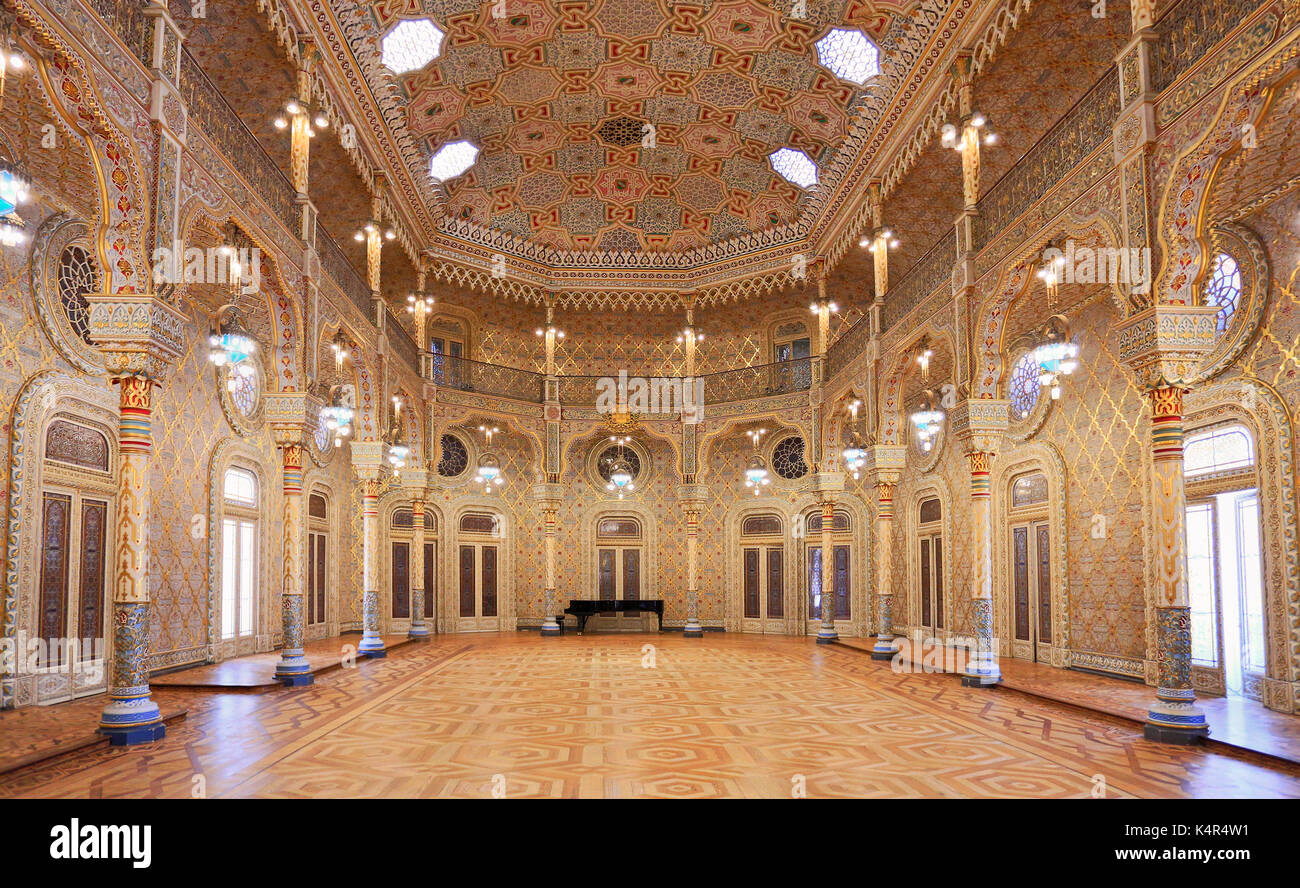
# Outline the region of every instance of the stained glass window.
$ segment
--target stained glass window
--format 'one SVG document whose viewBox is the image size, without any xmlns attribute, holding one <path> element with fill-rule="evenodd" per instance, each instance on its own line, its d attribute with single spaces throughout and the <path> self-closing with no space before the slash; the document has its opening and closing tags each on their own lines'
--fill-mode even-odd
<svg viewBox="0 0 1300 888">
<path fill-rule="evenodd" d="M 231 404 L 243 416 L 248 417 L 255 411 L 258 402 L 260 381 L 260 373 L 254 364 L 254 368 L 251 374 L 237 372 L 232 368 L 227 371 Z"/>
<path fill-rule="evenodd" d="M 857 30 L 837 28 L 829 32 L 816 43 L 819 63 L 842 79 L 860 85 L 880 72 L 878 50 L 871 40 Z"/>
<path fill-rule="evenodd" d="M 597 460 L 597 472 L 604 481 L 609 482 L 611 469 L 616 459 L 621 455 L 630 469 L 633 481 L 639 477 L 641 467 L 638 455 L 631 449 L 627 447 L 610 446 L 603 451 Z"/>
<path fill-rule="evenodd" d="M 1242 278 L 1239 266 L 1234 258 L 1226 253 L 1218 253 L 1214 259 L 1210 277 L 1206 284 L 1205 295 L 1205 304 L 1219 307 L 1216 323 L 1216 329 L 1219 334 L 1226 332 L 1239 305 L 1242 292 Z"/>
<path fill-rule="evenodd" d="M 403 20 L 382 39 L 382 64 L 397 74 L 420 69 L 438 56 L 444 36 L 443 32 L 429 19 Z"/>
<path fill-rule="evenodd" d="M 463 442 L 455 436 L 450 434 L 443 434 L 440 439 L 441 455 L 437 468 L 438 475 L 445 477 L 456 477 L 464 472 L 468 464 L 468 452 Z"/>
<path fill-rule="evenodd" d="M 818 179 L 818 173 L 816 165 L 808 155 L 801 151 L 789 148 L 781 148 L 769 155 L 774 170 L 784 178 L 802 188 L 807 188 L 817 183 Z"/>
<path fill-rule="evenodd" d="M 1040 472 L 1019 477 L 1012 484 L 1012 507 L 1021 507 L 1044 503 L 1048 500 L 1048 488 L 1046 476 Z"/>
<path fill-rule="evenodd" d="M 804 458 L 804 443 L 801 437 L 792 436 L 784 439 L 775 446 L 772 456 L 773 470 L 782 478 L 789 480 L 800 478 L 808 474 L 808 467 Z"/>
<path fill-rule="evenodd" d="M 87 345 L 92 345 L 89 333 L 89 304 L 84 295 L 98 290 L 98 274 L 90 253 L 80 245 L 70 243 L 61 254 L 57 270 L 57 281 L 60 303 L 71 328 Z"/>
<path fill-rule="evenodd" d="M 1039 378 L 1041 369 L 1031 353 L 1025 353 L 1013 366 L 1009 383 L 1009 397 L 1012 415 L 1016 419 L 1025 419 L 1032 413 L 1038 401 L 1041 389 Z"/>
</svg>

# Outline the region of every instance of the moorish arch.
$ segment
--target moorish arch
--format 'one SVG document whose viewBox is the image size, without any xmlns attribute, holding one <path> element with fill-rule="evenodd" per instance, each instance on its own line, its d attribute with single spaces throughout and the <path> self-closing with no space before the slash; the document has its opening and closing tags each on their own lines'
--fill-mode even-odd
<svg viewBox="0 0 1300 888">
<path fill-rule="evenodd" d="M 918 349 L 923 342 L 928 342 L 935 356 L 931 370 L 932 381 L 955 383 L 955 339 L 949 328 L 932 320 L 906 339 L 906 345 L 900 345 L 892 359 L 886 364 L 880 378 L 880 443 L 894 445 L 906 443 L 906 400 L 911 382 L 920 379 L 921 371 L 917 363 Z M 947 368 L 946 374 L 938 371 Z M 919 392 L 919 384 L 913 387 Z"/>
</svg>

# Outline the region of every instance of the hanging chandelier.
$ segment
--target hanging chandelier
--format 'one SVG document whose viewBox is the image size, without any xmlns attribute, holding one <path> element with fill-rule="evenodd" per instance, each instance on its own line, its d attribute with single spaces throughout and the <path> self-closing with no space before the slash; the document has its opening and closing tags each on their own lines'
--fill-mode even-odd
<svg viewBox="0 0 1300 888">
<path fill-rule="evenodd" d="M 747 461 L 745 472 L 745 486 L 752 488 L 755 497 L 760 495 L 762 488 L 771 482 L 768 469 L 765 461 L 759 450 L 760 442 L 767 429 L 757 429 L 746 432 L 752 443 L 753 450 Z"/>
<path fill-rule="evenodd" d="M 1056 313 L 1058 288 L 1061 278 L 1061 271 L 1066 261 L 1060 250 L 1053 250 L 1054 258 L 1049 259 L 1036 274 L 1043 281 L 1048 292 L 1050 317 L 1029 333 L 1030 354 L 1039 367 L 1039 382 L 1042 387 L 1049 389 L 1052 400 L 1059 400 L 1061 394 L 1060 377 L 1071 375 L 1078 365 L 1079 346 L 1072 341 L 1072 334 L 1068 320 L 1063 313 Z"/>
<path fill-rule="evenodd" d="M 335 448 L 341 447 L 342 439 L 350 434 L 354 411 L 342 401 L 341 387 L 335 386 L 331 395 L 331 403 L 320 410 L 320 420 L 332 434 Z"/>
<path fill-rule="evenodd" d="M 308 138 L 314 138 L 317 129 L 324 129 L 328 127 L 330 121 L 322 108 L 313 109 L 305 103 L 294 98 L 285 103 L 282 113 L 273 118 L 273 125 L 278 129 L 284 130 L 289 126 L 292 119 L 300 117 L 307 121 L 306 134 Z"/>
<path fill-rule="evenodd" d="M 939 401 L 932 389 L 926 388 L 921 395 L 921 400 L 916 410 L 912 413 L 910 418 L 917 432 L 919 444 L 924 452 L 929 452 L 933 447 L 934 441 L 941 430 L 945 414 L 939 407 Z"/>
<path fill-rule="evenodd" d="M 857 427 L 857 415 L 861 405 L 860 399 L 854 399 L 847 406 L 851 418 L 850 443 L 842 450 L 842 456 L 846 468 L 852 475 L 855 480 L 859 479 L 860 471 L 866 460 L 866 451 L 862 446 L 861 437 Z"/>
<path fill-rule="evenodd" d="M 933 390 L 927 386 L 923 391 L 917 409 L 912 412 L 910 418 L 917 433 L 919 444 L 924 452 L 930 451 L 942 427 L 945 414 L 940 408 L 941 401 Z M 918 347 L 917 362 L 921 368 L 923 382 L 928 383 L 930 363 L 933 357 L 933 351 L 927 339 L 923 339 Z"/>
<path fill-rule="evenodd" d="M 256 341 L 245 329 L 235 306 L 228 304 L 218 311 L 215 321 L 209 332 L 209 359 L 216 367 L 226 369 L 228 388 L 232 391 L 237 390 L 239 378 L 251 378 L 257 371 L 251 358 L 257 347 Z"/>
<path fill-rule="evenodd" d="M 494 484 L 499 487 L 501 483 L 501 469 L 499 459 L 492 453 L 486 451 L 479 456 L 475 482 L 484 484 L 484 493 L 492 493 Z M 491 445 L 492 438 L 500 429 L 493 427 L 479 426 L 479 431 L 483 433 L 488 446 Z"/>
<path fill-rule="evenodd" d="M 348 359 L 350 352 L 349 343 L 343 332 L 342 326 L 340 325 L 329 344 L 334 357 L 335 367 L 337 371 L 341 371 L 344 363 Z"/>
<path fill-rule="evenodd" d="M 29 199 L 31 183 L 30 179 L 20 165 L 12 161 L 0 157 L 0 243 L 6 246 L 16 246 L 26 240 L 26 225 L 16 211 L 19 205 Z"/>
<path fill-rule="evenodd" d="M 625 494 L 635 490 L 633 469 L 626 455 L 626 447 L 630 440 L 629 436 L 612 436 L 608 439 L 617 446 L 618 451 L 609 463 L 607 491 L 616 492 L 618 499 L 623 499 Z"/>
</svg>

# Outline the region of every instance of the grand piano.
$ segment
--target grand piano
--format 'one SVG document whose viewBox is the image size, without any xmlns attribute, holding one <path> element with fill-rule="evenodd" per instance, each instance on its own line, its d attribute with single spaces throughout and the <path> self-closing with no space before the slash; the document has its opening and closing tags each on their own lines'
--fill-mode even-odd
<svg viewBox="0 0 1300 888">
<path fill-rule="evenodd" d="M 664 607 L 662 600 L 635 599 L 627 600 L 599 599 L 584 599 L 580 600 L 571 600 L 563 612 L 577 617 L 579 635 L 584 632 L 586 621 L 593 616 L 614 612 L 632 613 L 639 612 L 656 614 L 658 627 L 661 632 Z"/>
</svg>

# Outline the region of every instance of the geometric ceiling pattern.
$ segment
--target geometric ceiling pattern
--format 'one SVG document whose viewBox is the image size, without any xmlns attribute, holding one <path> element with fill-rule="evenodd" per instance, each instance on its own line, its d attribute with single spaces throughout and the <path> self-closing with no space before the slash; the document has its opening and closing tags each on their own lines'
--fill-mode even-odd
<svg viewBox="0 0 1300 888">
<path fill-rule="evenodd" d="M 370 5 L 343 1 L 334 7 L 350 50 L 441 230 L 501 236 L 526 247 L 528 257 L 562 254 L 686 254 L 767 231 L 804 237 L 827 175 L 845 152 L 851 161 L 862 146 L 850 136 L 854 121 L 868 121 L 894 98 L 902 74 L 917 60 L 945 2 L 871 3 L 860 0 L 580 0 L 573 2 L 546 0 L 398 0 Z M 437 56 L 421 68 L 396 74 L 382 65 L 383 37 L 412 20 L 428 20 L 443 35 Z M 463 140 L 481 149 L 476 162 L 465 174 L 438 184 L 428 176 L 429 158 L 449 143 Z M 816 164 L 823 185 L 804 189 L 777 175 L 769 156 L 782 147 L 803 152 Z M 835 44 L 872 49 L 876 55 L 839 78 L 822 63 L 827 44 L 816 44 L 838 28 L 850 34 Z"/>
</svg>

